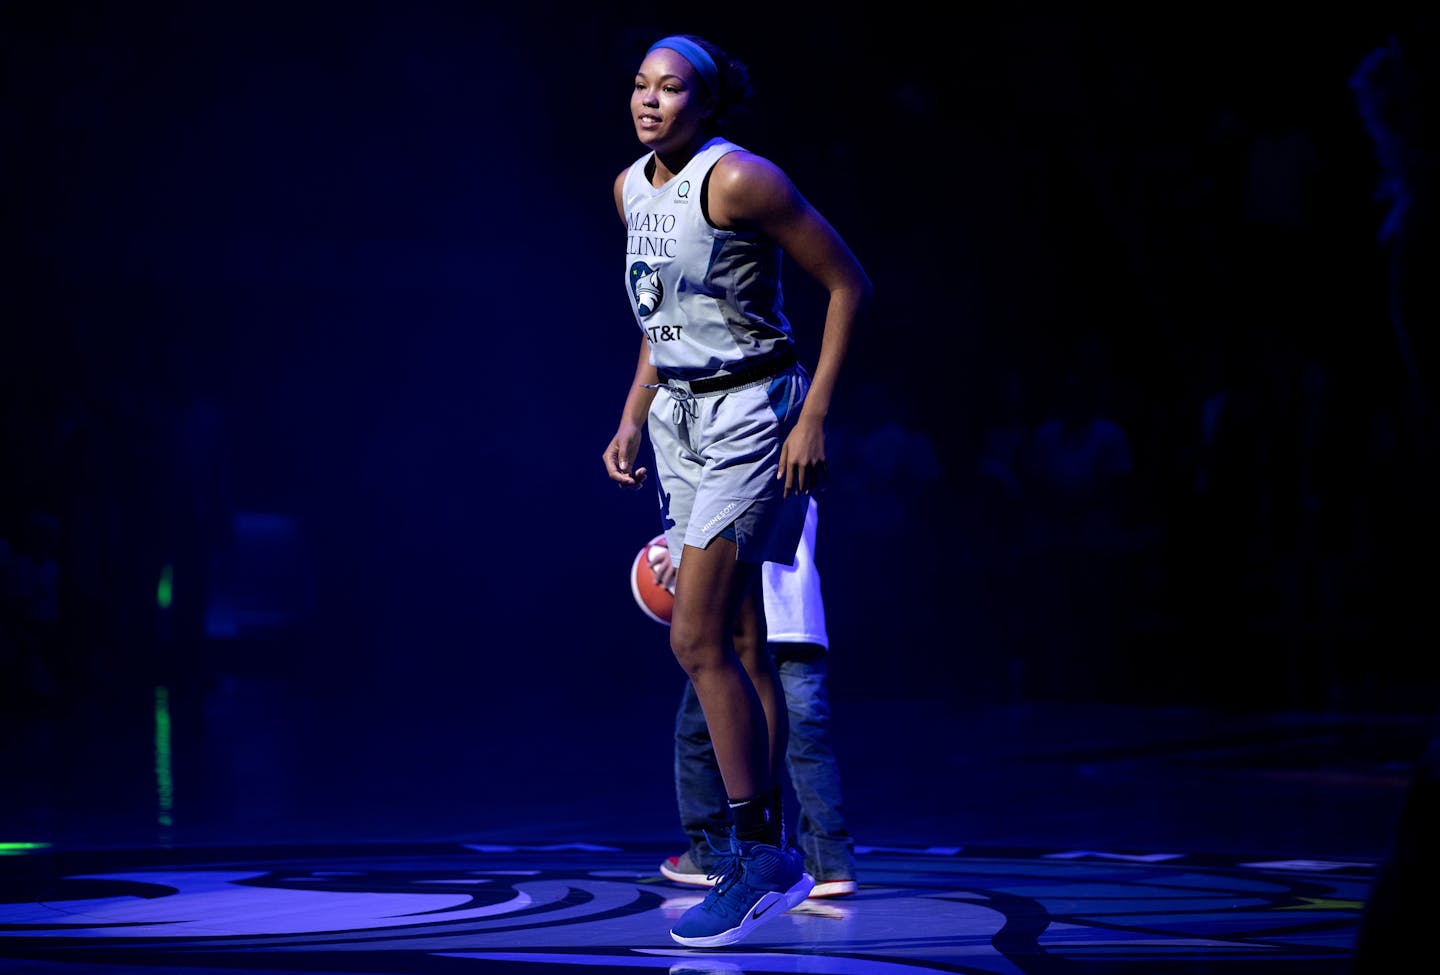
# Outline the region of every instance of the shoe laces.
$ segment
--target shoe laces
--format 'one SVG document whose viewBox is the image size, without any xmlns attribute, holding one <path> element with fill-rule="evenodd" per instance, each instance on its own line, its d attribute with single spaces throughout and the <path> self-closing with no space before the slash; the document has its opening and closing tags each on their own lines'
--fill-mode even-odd
<svg viewBox="0 0 1440 975">
<path fill-rule="evenodd" d="M 738 846 L 728 836 L 723 847 L 716 844 L 714 837 L 707 832 L 706 838 L 711 850 L 716 856 L 712 869 L 707 875 L 707 879 L 718 881 L 714 888 L 717 896 L 725 894 L 739 879 L 741 862 L 746 858 L 739 852 Z"/>
</svg>

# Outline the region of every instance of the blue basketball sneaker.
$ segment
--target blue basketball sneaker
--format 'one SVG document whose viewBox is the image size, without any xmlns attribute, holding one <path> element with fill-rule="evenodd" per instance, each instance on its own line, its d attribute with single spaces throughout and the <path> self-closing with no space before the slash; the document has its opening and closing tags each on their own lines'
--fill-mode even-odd
<svg viewBox="0 0 1440 975">
<path fill-rule="evenodd" d="M 803 855 L 800 851 L 757 842 L 740 842 L 731 830 L 729 851 L 721 855 L 711 875 L 718 879 L 703 901 L 686 911 L 670 931 L 673 941 L 689 947 L 717 947 L 737 943 L 760 925 L 783 914 L 805 900 L 814 884 L 813 878 L 803 870 Z"/>
</svg>

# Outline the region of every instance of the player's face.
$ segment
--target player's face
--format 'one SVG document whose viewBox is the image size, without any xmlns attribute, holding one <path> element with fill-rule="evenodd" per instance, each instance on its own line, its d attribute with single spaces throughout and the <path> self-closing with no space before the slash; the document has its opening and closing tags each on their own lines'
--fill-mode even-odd
<svg viewBox="0 0 1440 975">
<path fill-rule="evenodd" d="M 660 151 L 682 148 L 698 140 L 701 121 L 708 112 L 703 86 L 691 64 L 680 54 L 667 48 L 657 48 L 646 56 L 636 75 L 630 102 L 631 114 L 639 140 L 648 147 Z"/>
</svg>

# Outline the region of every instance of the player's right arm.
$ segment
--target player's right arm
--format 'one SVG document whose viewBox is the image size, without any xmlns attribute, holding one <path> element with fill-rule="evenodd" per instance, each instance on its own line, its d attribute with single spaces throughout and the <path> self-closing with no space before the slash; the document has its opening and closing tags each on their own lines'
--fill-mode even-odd
<svg viewBox="0 0 1440 975">
<path fill-rule="evenodd" d="M 637 489 L 643 485 L 648 475 L 646 467 L 634 468 L 634 462 L 639 450 L 649 410 L 657 391 L 654 387 L 659 381 L 658 370 L 649 362 L 649 343 L 642 333 L 634 378 L 627 395 L 618 427 L 603 454 L 603 460 L 609 477 L 624 488 Z"/>
</svg>

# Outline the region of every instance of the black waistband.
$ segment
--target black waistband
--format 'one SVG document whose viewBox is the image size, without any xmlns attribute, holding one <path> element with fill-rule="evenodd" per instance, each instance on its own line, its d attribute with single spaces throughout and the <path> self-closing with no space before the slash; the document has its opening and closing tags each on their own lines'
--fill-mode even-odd
<svg viewBox="0 0 1440 975">
<path fill-rule="evenodd" d="M 696 394 L 712 393 L 732 389 L 759 381 L 783 372 L 795 364 L 796 358 L 792 347 L 787 346 L 779 353 L 761 362 L 728 374 L 689 380 L 687 384 L 690 391 Z"/>
</svg>

